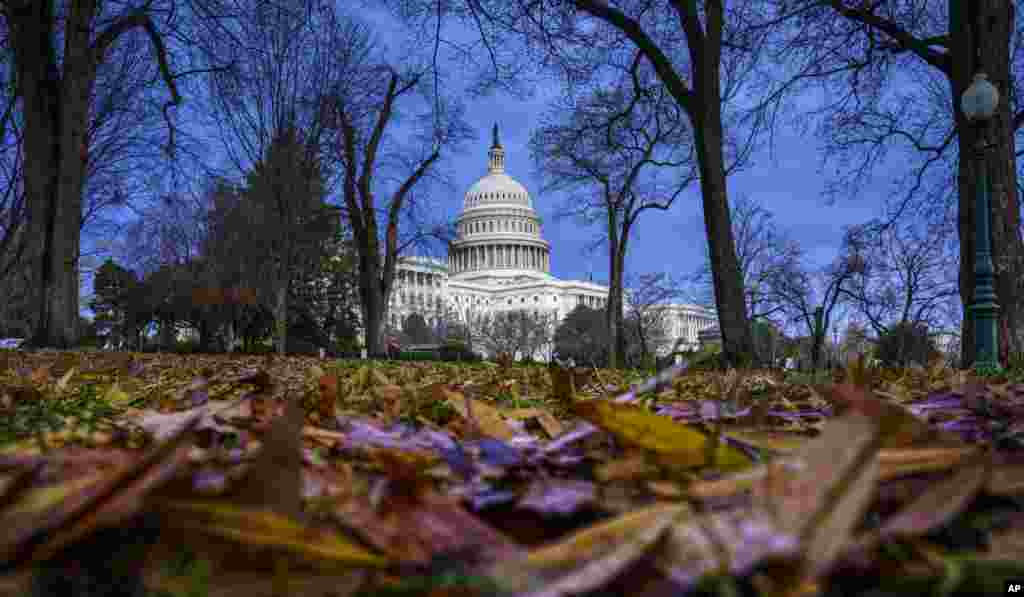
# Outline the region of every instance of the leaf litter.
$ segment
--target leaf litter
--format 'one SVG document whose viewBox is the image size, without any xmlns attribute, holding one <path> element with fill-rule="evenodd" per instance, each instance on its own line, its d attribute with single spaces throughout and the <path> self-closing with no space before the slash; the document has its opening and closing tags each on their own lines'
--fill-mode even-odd
<svg viewBox="0 0 1024 597">
<path fill-rule="evenodd" d="M 856 360 L 826 385 L 763 371 L 695 372 L 678 365 L 646 380 L 630 372 L 498 364 L 330 362 L 312 358 L 5 351 L 0 366 L 0 525 L 0 595 L 82 594 L 217 595 L 601 595 L 762 594 L 767 595 L 972 594 L 1024 573 L 1024 385 L 983 381 L 937 367 L 879 372 Z"/>
</svg>

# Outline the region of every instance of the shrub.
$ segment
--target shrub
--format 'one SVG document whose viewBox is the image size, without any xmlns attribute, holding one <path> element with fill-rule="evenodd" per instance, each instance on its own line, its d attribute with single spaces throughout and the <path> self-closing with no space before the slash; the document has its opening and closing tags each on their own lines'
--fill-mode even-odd
<svg viewBox="0 0 1024 597">
<path fill-rule="evenodd" d="M 395 360 L 404 361 L 436 361 L 440 359 L 437 353 L 433 351 L 406 351 L 404 352 L 400 352 L 395 356 Z"/>
<path fill-rule="evenodd" d="M 689 369 L 696 370 L 710 371 L 715 370 L 724 370 L 728 367 L 724 358 L 724 354 L 718 345 L 711 345 L 704 348 L 688 357 Z"/>
<path fill-rule="evenodd" d="M 883 366 L 890 367 L 904 367 L 912 361 L 924 365 L 940 354 L 929 337 L 927 325 L 900 323 L 891 327 L 879 340 L 877 357 Z"/>
<path fill-rule="evenodd" d="M 176 341 L 174 347 L 174 352 L 178 354 L 192 354 L 200 352 L 200 346 L 198 340 L 187 340 L 185 341 Z"/>
<path fill-rule="evenodd" d="M 441 346 L 439 350 L 439 356 L 440 360 L 449 362 L 454 361 L 466 361 L 473 362 L 481 360 L 480 356 L 470 350 L 464 343 L 458 342 L 450 342 Z"/>
</svg>

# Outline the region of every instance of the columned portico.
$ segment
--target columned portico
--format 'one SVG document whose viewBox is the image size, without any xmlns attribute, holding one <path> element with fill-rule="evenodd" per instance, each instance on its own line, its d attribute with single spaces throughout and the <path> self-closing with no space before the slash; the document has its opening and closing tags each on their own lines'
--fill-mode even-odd
<svg viewBox="0 0 1024 597">
<path fill-rule="evenodd" d="M 550 315 L 553 326 L 579 304 L 600 310 L 605 306 L 608 288 L 592 282 L 555 279 L 551 274 L 551 245 L 544 239 L 542 223 L 525 188 L 504 171 L 504 152 L 495 126 L 492 143 L 488 152 L 487 171 L 465 194 L 463 208 L 456 220 L 456 237 L 449 245 L 447 260 L 410 257 L 400 259 L 387 324 L 397 330 L 411 313 L 420 313 L 429 323 L 455 317 L 467 322 L 489 312 L 520 310 Z M 713 315 L 693 305 L 665 305 L 672 312 L 673 335 L 691 345 L 697 331 L 714 325 Z M 534 351 L 533 358 L 550 359 L 552 346 Z M 487 353 L 488 348 L 474 338 L 474 349 Z"/>
</svg>

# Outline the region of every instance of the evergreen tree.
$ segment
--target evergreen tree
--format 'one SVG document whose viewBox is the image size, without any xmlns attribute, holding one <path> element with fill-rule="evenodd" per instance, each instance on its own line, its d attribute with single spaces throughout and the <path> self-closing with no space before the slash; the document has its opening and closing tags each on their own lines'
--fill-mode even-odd
<svg viewBox="0 0 1024 597">
<path fill-rule="evenodd" d="M 558 359 L 573 360 L 576 365 L 599 366 L 606 366 L 608 359 L 607 339 L 609 334 L 602 310 L 596 310 L 580 305 L 567 315 L 555 332 L 555 354 Z"/>
<path fill-rule="evenodd" d="M 95 313 L 95 331 L 98 336 L 106 336 L 116 347 L 128 339 L 131 316 L 136 306 L 132 304 L 137 294 L 138 280 L 134 273 L 117 264 L 109 258 L 99 268 L 94 279 L 94 297 L 89 306 Z"/>
</svg>

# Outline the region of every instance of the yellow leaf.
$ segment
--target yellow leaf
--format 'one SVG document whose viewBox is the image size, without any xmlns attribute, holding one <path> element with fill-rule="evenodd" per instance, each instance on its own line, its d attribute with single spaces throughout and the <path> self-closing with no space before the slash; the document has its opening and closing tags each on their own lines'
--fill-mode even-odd
<svg viewBox="0 0 1024 597">
<path fill-rule="evenodd" d="M 72 378 L 77 371 L 77 367 L 72 367 L 59 379 L 56 385 L 56 389 L 61 392 L 65 391 L 71 378 Z"/>
<path fill-rule="evenodd" d="M 505 440 L 511 439 L 514 435 L 513 431 L 504 420 L 497 409 L 484 402 L 466 398 L 460 393 L 441 388 L 450 406 L 465 420 L 478 427 L 480 432 L 490 437 Z"/>
<path fill-rule="evenodd" d="M 291 518 L 266 510 L 221 503 L 193 501 L 161 500 L 157 505 L 171 514 L 172 523 L 182 527 L 235 541 L 242 545 L 277 548 L 303 556 L 344 565 L 364 567 L 384 567 L 387 563 L 384 558 L 369 551 L 339 534 L 302 525 Z"/>
<path fill-rule="evenodd" d="M 104 394 L 104 400 L 113 404 L 127 402 L 131 400 L 131 396 L 122 390 L 117 383 L 112 384 Z"/>
<path fill-rule="evenodd" d="M 691 512 L 686 504 L 660 504 L 640 509 L 577 532 L 555 544 L 533 550 L 526 557 L 500 562 L 491 569 L 490 576 L 505 590 L 511 593 L 522 593 L 543 588 L 543 595 L 584 594 L 602 585 L 623 571 L 655 546 L 672 523 Z"/>
<path fill-rule="evenodd" d="M 702 432 L 663 416 L 657 415 L 635 405 L 597 400 L 575 403 L 572 409 L 580 416 L 635 446 L 652 451 L 666 464 L 684 467 L 716 466 L 723 469 L 745 468 L 751 463 L 749 458 L 737 449 L 724 442 L 713 445 L 710 438 Z"/>
<path fill-rule="evenodd" d="M 69 496 L 85 489 L 100 482 L 105 476 L 104 472 L 100 471 L 54 485 L 33 488 L 22 493 L 20 499 L 5 510 L 4 514 L 8 516 L 23 515 L 41 512 L 62 502 Z"/>
</svg>

